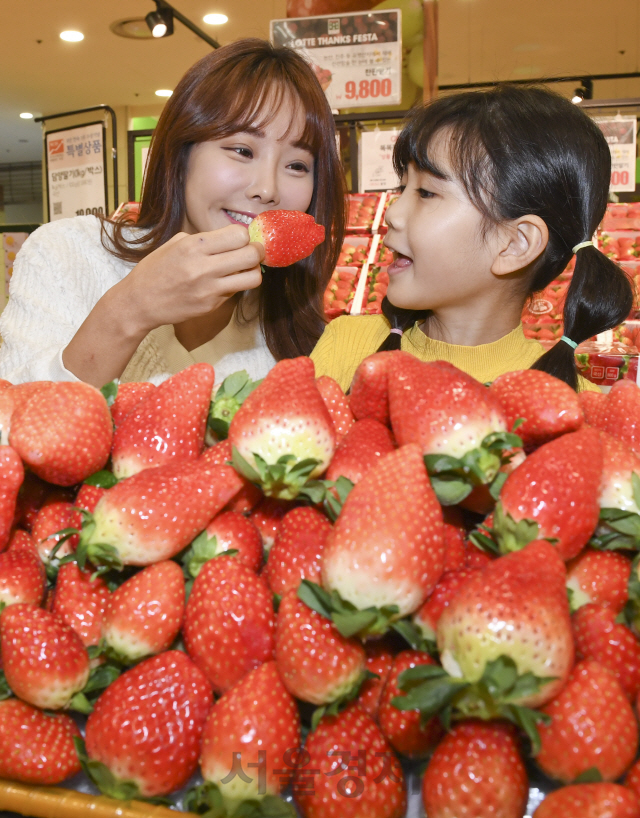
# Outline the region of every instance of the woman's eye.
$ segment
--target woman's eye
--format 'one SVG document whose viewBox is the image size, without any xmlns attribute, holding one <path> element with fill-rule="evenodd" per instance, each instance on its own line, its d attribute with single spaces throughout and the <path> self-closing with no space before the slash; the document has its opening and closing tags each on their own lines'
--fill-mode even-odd
<svg viewBox="0 0 640 818">
<path fill-rule="evenodd" d="M 432 192 L 422 188 L 417 188 L 417 192 L 420 198 L 424 199 L 428 199 L 434 196 Z"/>
<path fill-rule="evenodd" d="M 252 158 L 253 154 L 249 148 L 245 147 L 230 147 L 224 149 L 233 152 L 243 157 L 248 158 Z"/>
<path fill-rule="evenodd" d="M 308 172 L 309 170 L 308 166 L 301 162 L 298 162 L 289 164 L 289 168 L 295 171 L 300 172 Z"/>
</svg>

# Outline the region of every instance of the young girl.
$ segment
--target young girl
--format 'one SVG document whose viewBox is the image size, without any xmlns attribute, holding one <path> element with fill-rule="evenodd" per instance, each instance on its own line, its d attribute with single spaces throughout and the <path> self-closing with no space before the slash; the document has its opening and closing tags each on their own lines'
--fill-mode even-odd
<svg viewBox="0 0 640 818">
<path fill-rule="evenodd" d="M 242 40 L 207 55 L 187 72 L 166 104 L 154 135 L 137 227 L 86 216 L 52 222 L 38 229 L 25 243 L 16 261 L 8 305 L 0 319 L 0 376 L 16 383 L 35 379 L 82 380 L 98 386 L 118 377 L 124 381 L 161 380 L 199 360 L 214 364 L 217 383 L 230 373 L 245 368 L 253 378 L 263 377 L 278 359 L 309 354 L 323 331 L 322 294 L 337 260 L 344 224 L 344 187 L 331 112 L 313 71 L 297 53 L 259 40 Z M 325 227 L 328 238 L 308 259 L 287 268 L 261 271 L 262 245 L 249 243 L 247 225 L 255 215 L 274 209 L 306 211 Z"/>
<path fill-rule="evenodd" d="M 394 164 L 402 181 L 400 198 L 388 209 L 385 243 L 396 255 L 389 269 L 389 284 L 382 315 L 338 318 L 328 326 L 312 355 L 318 376 L 329 374 L 347 390 L 358 364 L 375 350 L 401 349 L 425 361 L 446 360 L 485 383 L 504 372 L 532 367 L 553 374 L 575 388 L 598 389 L 577 376 L 574 354 L 576 345 L 624 320 L 632 308 L 632 290 L 624 273 L 592 244 L 592 237 L 605 212 L 610 176 L 610 153 L 602 133 L 583 111 L 558 95 L 541 88 L 506 85 L 484 93 L 471 92 L 439 99 L 413 113 L 395 145 Z M 524 338 L 520 317 L 525 301 L 559 275 L 575 253 L 576 262 L 564 309 L 564 338 L 546 353 L 538 342 Z"/>
</svg>

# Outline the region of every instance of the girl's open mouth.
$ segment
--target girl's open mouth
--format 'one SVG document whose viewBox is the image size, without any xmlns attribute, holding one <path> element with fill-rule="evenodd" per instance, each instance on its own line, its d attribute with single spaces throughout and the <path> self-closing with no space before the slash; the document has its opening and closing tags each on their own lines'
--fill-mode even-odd
<svg viewBox="0 0 640 818">
<path fill-rule="evenodd" d="M 392 276 L 401 272 L 412 264 L 412 259 L 409 257 L 395 251 L 395 256 L 394 260 L 387 269 L 388 275 Z"/>
</svg>

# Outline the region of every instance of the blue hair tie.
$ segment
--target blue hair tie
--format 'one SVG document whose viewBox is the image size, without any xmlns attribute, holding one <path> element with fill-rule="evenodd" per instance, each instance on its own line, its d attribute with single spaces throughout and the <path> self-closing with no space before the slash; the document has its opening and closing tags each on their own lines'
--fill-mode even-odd
<svg viewBox="0 0 640 818">
<path fill-rule="evenodd" d="M 563 341 L 575 350 L 577 348 L 578 344 L 574 341 L 565 335 L 563 335 L 560 340 Z"/>
</svg>

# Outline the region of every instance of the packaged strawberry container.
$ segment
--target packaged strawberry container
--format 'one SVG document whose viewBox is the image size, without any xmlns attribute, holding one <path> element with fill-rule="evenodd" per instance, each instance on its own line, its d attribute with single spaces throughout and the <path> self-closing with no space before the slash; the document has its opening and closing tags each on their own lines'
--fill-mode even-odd
<svg viewBox="0 0 640 818">
<path fill-rule="evenodd" d="M 640 230 L 640 203 L 622 204 L 616 204 L 610 203 L 607 208 L 602 224 L 602 229 L 608 232 L 616 230 Z"/>
<path fill-rule="evenodd" d="M 381 194 L 375 193 L 350 193 L 348 196 L 348 210 L 347 233 L 362 234 L 366 234 L 370 235 L 372 231 L 372 227 L 376 214 L 381 196 Z"/>
<path fill-rule="evenodd" d="M 324 295 L 324 311 L 329 320 L 349 312 L 352 303 L 357 282 L 362 268 L 358 266 L 338 266 L 334 271 Z"/>
<path fill-rule="evenodd" d="M 579 345 L 576 351 L 576 363 L 580 374 L 588 380 L 607 391 L 619 380 L 626 379 L 638 382 L 638 349 L 627 344 L 618 342 L 588 341 Z"/>
<path fill-rule="evenodd" d="M 370 236 L 351 235 L 344 239 L 340 254 L 337 263 L 337 267 L 346 266 L 350 266 L 361 267 L 368 257 L 370 246 Z"/>
</svg>

